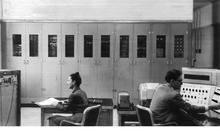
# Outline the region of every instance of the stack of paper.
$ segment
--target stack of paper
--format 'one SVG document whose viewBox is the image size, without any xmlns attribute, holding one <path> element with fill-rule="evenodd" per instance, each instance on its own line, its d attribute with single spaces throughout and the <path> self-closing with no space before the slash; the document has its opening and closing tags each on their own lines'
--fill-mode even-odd
<svg viewBox="0 0 220 138">
<path fill-rule="evenodd" d="M 39 102 L 36 102 L 37 105 L 44 107 L 55 107 L 60 101 L 54 98 L 50 98 L 43 101 Z"/>
</svg>

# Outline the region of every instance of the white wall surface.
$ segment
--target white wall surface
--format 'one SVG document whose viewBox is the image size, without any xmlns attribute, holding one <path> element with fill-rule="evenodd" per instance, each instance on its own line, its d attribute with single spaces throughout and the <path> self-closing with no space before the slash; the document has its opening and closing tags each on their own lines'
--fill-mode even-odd
<svg viewBox="0 0 220 138">
<path fill-rule="evenodd" d="M 213 18 L 212 14 L 213 10 L 213 6 L 214 5 L 210 4 L 202 8 L 201 9 L 201 26 L 200 24 L 201 27 L 208 26 L 213 24 Z"/>
<path fill-rule="evenodd" d="M 2 68 L 1 63 L 2 65 L 2 49 L 1 46 L 2 48 L 1 41 L 1 21 L 0 23 L 0 70 Z M 0 0 L 0 22 L 2 19 L 2 0 Z"/>
<path fill-rule="evenodd" d="M 72 21 L 79 20 L 88 21 L 86 20 L 93 21 L 143 21 L 149 20 L 156 21 L 166 20 L 185 21 L 192 21 L 193 0 L 3 0 L 3 19 L 8 20 L 55 20 L 68 20 Z"/>
</svg>

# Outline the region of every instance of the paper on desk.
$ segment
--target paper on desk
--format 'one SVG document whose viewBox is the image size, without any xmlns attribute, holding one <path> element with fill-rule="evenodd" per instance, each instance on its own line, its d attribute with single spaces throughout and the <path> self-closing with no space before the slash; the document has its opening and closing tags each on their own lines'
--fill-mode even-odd
<svg viewBox="0 0 220 138">
<path fill-rule="evenodd" d="M 55 107 L 60 101 L 54 98 L 50 98 L 43 101 L 39 102 L 36 102 L 37 105 L 44 107 L 46 106 Z"/>
</svg>

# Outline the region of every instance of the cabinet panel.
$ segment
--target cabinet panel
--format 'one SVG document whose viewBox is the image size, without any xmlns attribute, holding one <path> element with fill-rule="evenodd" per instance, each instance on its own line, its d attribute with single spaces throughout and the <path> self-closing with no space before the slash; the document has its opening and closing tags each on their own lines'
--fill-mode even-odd
<svg viewBox="0 0 220 138">
<path fill-rule="evenodd" d="M 133 43 L 132 45 L 133 39 L 133 25 L 131 24 L 117 24 L 116 27 L 116 43 L 114 61 L 115 59 L 114 64 L 114 88 L 115 88 L 117 92 L 124 91 L 128 91 L 131 96 L 134 91 L 133 90 L 133 68 L 132 64 L 133 54 Z M 114 98 L 114 104 L 116 104 L 116 98 Z M 114 96 L 117 97 L 117 95 Z"/>
<path fill-rule="evenodd" d="M 140 83 L 142 83 L 150 81 L 150 42 L 150 25 L 148 24 L 134 24 L 134 43 L 133 41 L 134 47 L 133 53 L 134 57 L 134 61 L 133 65 L 134 75 L 133 82 L 134 80 L 134 92 L 131 96 L 135 102 L 136 105 L 138 102 L 138 92 L 136 92 L 137 89 Z"/>
<path fill-rule="evenodd" d="M 7 23 L 6 26 L 6 56 L 7 54 L 6 61 L 6 68 L 8 69 L 12 69 L 21 70 L 21 97 L 27 97 L 27 93 L 22 93 L 25 92 L 26 85 L 25 80 L 26 73 L 25 68 L 26 61 L 25 60 L 26 57 L 25 52 L 26 43 L 25 42 L 25 23 Z"/>
<path fill-rule="evenodd" d="M 184 67 L 185 67 L 189 65 L 188 58 L 188 52 L 189 52 L 188 48 L 189 44 L 188 39 L 189 38 L 188 33 L 188 24 L 184 24 L 178 23 L 180 24 L 171 24 L 171 51 L 170 68 L 173 69 L 177 69 L 181 70 L 183 66 Z"/>
<path fill-rule="evenodd" d="M 42 80 L 43 84 L 42 89 L 42 93 L 43 97 L 55 97 L 60 96 L 60 88 L 61 80 L 60 76 L 61 72 L 61 47 L 61 34 L 60 29 L 61 31 L 61 25 L 58 23 L 45 23 L 43 26 L 43 62 L 42 67 L 43 65 Z"/>
<path fill-rule="evenodd" d="M 40 98 L 41 98 L 42 94 L 41 92 L 42 82 L 42 31 L 42 24 L 38 23 L 29 23 L 27 24 L 26 25 L 26 56 L 27 54 L 26 59 L 27 63 L 26 66 L 26 90 L 25 88 L 26 97 L 22 97 L 25 99 L 22 101 L 28 102 L 35 101 Z"/>
<path fill-rule="evenodd" d="M 113 98 L 113 72 L 113 61 L 114 51 L 113 53 L 114 47 L 114 42 L 115 38 L 114 33 L 114 28 L 113 24 L 98 24 L 98 55 L 97 59 L 98 63 L 97 68 L 98 75 L 97 86 L 98 98 Z"/>
<path fill-rule="evenodd" d="M 170 40 L 170 25 L 168 24 L 152 24 L 152 45 L 152 53 L 151 72 L 152 76 L 151 78 L 153 82 L 164 82 L 165 75 L 169 69 L 170 50 L 169 44 Z"/>
<path fill-rule="evenodd" d="M 62 26 L 62 48 L 61 53 L 62 51 L 61 68 L 61 96 L 66 97 L 68 97 L 72 90 L 68 88 L 66 81 L 69 75 L 78 71 L 78 50 L 77 39 L 78 35 L 77 34 L 78 29 L 77 24 L 67 23 L 63 23 Z M 82 83 L 84 83 L 83 80 Z"/>
<path fill-rule="evenodd" d="M 98 126 L 112 126 L 113 124 L 113 114 L 112 116 L 113 112 L 112 109 L 102 109 L 100 114 L 99 117 L 98 122 Z"/>
<path fill-rule="evenodd" d="M 97 89 L 97 54 L 98 56 L 97 49 L 98 44 L 97 39 L 97 24 L 80 24 L 79 27 L 79 39 L 78 43 L 79 47 L 79 71 L 81 75 L 82 79 L 82 84 L 81 88 L 87 93 L 88 97 L 96 97 L 98 96 Z"/>
</svg>

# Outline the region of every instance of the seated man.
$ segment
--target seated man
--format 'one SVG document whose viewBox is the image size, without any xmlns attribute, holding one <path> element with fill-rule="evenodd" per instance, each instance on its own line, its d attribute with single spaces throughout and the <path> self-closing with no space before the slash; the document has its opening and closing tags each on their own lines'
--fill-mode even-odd
<svg viewBox="0 0 220 138">
<path fill-rule="evenodd" d="M 188 103 L 183 100 L 180 94 L 180 90 L 182 83 L 182 72 L 174 69 L 175 70 L 168 71 L 166 75 L 165 79 L 167 83 L 165 84 L 161 84 L 156 90 L 153 96 L 151 103 L 150 108 L 153 114 L 153 116 L 155 123 L 159 123 L 161 124 L 171 122 L 178 122 L 179 119 L 180 121 L 180 117 L 178 113 L 180 108 L 187 112 L 194 113 L 203 113 L 209 110 L 216 109 L 220 109 L 220 104 L 218 105 L 202 106 L 198 106 L 192 105 Z"/>
</svg>

